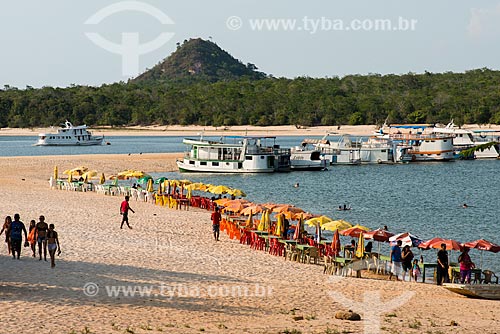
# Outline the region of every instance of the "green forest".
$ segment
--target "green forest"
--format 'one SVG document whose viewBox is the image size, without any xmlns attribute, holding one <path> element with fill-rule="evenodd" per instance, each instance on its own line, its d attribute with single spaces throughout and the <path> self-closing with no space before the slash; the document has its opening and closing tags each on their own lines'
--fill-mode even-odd
<svg viewBox="0 0 500 334">
<path fill-rule="evenodd" d="M 267 126 L 271 125 L 332 126 L 338 125 L 381 124 L 387 119 L 389 123 L 447 123 L 453 118 L 456 124 L 473 123 L 485 124 L 489 123 L 500 124 L 500 71 L 483 68 L 460 73 L 433 73 L 394 75 L 351 75 L 343 77 L 319 78 L 300 77 L 294 79 L 276 78 L 257 71 L 256 65 L 250 64 L 244 65 L 233 58 L 214 43 L 197 39 L 186 41 L 164 61 L 134 80 L 96 87 L 86 86 L 73 86 L 66 88 L 45 87 L 38 89 L 27 87 L 23 89 L 7 86 L 0 90 L 0 127 L 34 127 L 58 125 L 66 119 L 75 124 L 86 124 L 90 126 L 169 125 L 175 124 L 213 126 L 252 125 Z M 174 73 L 169 77 L 162 77 L 159 73 Z"/>
</svg>

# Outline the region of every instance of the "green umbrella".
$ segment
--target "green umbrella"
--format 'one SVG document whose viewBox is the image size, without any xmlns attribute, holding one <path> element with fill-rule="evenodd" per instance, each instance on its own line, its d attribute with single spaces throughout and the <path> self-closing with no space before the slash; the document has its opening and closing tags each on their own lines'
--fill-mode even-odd
<svg viewBox="0 0 500 334">
<path fill-rule="evenodd" d="M 161 177 L 155 180 L 155 184 L 159 184 L 164 182 L 164 181 L 168 179 L 169 178 L 163 177 Z"/>
<path fill-rule="evenodd" d="M 152 179 L 152 177 L 148 175 L 146 175 L 138 179 L 137 183 L 142 184 L 147 184 L 148 180 L 151 179 Z"/>
</svg>

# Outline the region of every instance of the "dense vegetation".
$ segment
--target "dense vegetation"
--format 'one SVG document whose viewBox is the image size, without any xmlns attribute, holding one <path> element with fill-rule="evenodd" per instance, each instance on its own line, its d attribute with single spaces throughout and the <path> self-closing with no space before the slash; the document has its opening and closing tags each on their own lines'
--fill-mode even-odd
<svg viewBox="0 0 500 334">
<path fill-rule="evenodd" d="M 395 75 L 356 75 L 319 79 L 303 77 L 292 79 L 266 77 L 252 65 L 244 65 L 222 52 L 216 54 L 192 48 L 189 53 L 184 53 L 186 41 L 171 57 L 182 52 L 175 65 L 164 66 L 168 59 L 149 72 L 128 83 L 118 83 L 99 87 L 75 86 L 64 88 L 19 89 L 6 86 L 0 92 L 0 127 L 29 127 L 57 125 L 67 119 L 76 124 L 120 126 L 124 125 L 171 124 L 227 125 L 269 125 L 298 124 L 303 125 L 380 124 L 387 118 L 390 123 L 445 123 L 453 118 L 457 124 L 470 123 L 491 123 L 500 124 L 500 72 L 487 69 L 472 70 L 465 73 L 434 73 Z M 179 59 L 196 59 L 198 72 L 189 71 L 190 60 L 178 65 Z M 202 48 L 213 47 L 214 43 L 202 41 Z M 193 53 L 204 57 L 189 57 Z"/>
</svg>

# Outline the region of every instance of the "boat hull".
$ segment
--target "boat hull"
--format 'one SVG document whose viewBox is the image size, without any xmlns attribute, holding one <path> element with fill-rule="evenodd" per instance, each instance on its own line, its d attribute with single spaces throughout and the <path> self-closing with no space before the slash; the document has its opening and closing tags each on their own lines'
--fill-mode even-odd
<svg viewBox="0 0 500 334">
<path fill-rule="evenodd" d="M 500 300 L 500 285 L 496 284 L 458 284 L 444 283 L 443 287 L 455 293 L 466 296 L 472 298 L 476 298 L 496 300 Z"/>
<path fill-rule="evenodd" d="M 238 162 L 233 162 L 226 165 L 229 162 L 220 162 L 219 166 L 204 166 L 200 165 L 200 160 L 195 164 L 187 164 L 183 161 L 177 161 L 177 165 L 180 172 L 197 173 L 271 173 L 275 172 L 275 168 L 248 168 L 238 167 Z"/>
</svg>

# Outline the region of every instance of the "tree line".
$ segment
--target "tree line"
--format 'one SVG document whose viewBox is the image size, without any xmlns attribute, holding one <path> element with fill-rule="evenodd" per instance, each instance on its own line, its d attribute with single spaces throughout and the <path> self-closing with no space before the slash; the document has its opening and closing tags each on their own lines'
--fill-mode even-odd
<svg viewBox="0 0 500 334">
<path fill-rule="evenodd" d="M 485 124 L 489 123 L 500 124 L 500 71 L 478 69 L 460 73 L 433 73 L 394 75 L 351 75 L 343 77 L 321 78 L 300 77 L 293 79 L 268 77 L 260 80 L 241 78 L 237 80 L 213 82 L 174 82 L 158 81 L 118 83 L 95 87 L 74 85 L 67 88 L 44 87 L 39 89 L 28 87 L 23 89 L 7 86 L 0 90 L 0 127 L 40 127 L 57 125 L 67 119 L 76 124 L 86 124 L 91 126 L 162 125 L 202 125 L 210 126 L 253 125 L 267 126 L 272 125 L 332 126 L 337 125 L 382 124 L 386 118 L 390 123 L 446 123 L 453 118 L 456 124 L 473 123 Z"/>
</svg>

